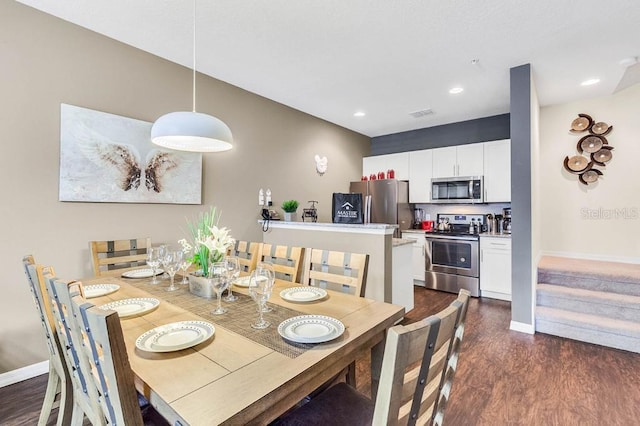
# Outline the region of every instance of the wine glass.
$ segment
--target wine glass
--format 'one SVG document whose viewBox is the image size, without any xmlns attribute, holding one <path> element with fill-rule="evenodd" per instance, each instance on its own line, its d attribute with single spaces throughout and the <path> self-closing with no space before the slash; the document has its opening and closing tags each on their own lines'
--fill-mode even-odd
<svg viewBox="0 0 640 426">
<path fill-rule="evenodd" d="M 230 302 L 236 301 L 238 298 L 237 296 L 233 295 L 232 290 L 233 281 L 239 277 L 240 271 L 240 267 L 239 262 L 237 257 L 230 256 L 225 258 L 225 262 L 228 272 L 230 281 L 228 287 L 228 291 L 227 295 L 224 299 L 225 301 Z"/>
<path fill-rule="evenodd" d="M 217 308 L 210 314 L 219 315 L 226 313 L 228 309 L 221 307 L 221 294 L 226 289 L 229 284 L 229 273 L 225 262 L 217 262 L 210 265 L 209 274 L 207 278 L 208 281 L 217 295 Z"/>
<path fill-rule="evenodd" d="M 269 262 L 261 262 L 256 266 L 256 270 L 261 271 L 261 275 L 268 277 L 270 283 L 270 287 L 272 290 L 275 280 L 275 273 L 273 264 Z M 259 309 L 264 313 L 272 312 L 273 308 L 268 305 L 266 302 L 261 305 L 259 305 Z"/>
<path fill-rule="evenodd" d="M 174 282 L 174 278 L 176 273 L 181 266 L 183 251 L 169 251 L 165 257 L 165 262 L 163 262 L 165 269 L 169 275 L 171 281 L 170 286 L 165 291 L 174 291 L 179 289 Z"/>
<path fill-rule="evenodd" d="M 148 266 L 152 269 L 152 279 L 149 283 L 155 285 L 159 283 L 159 281 L 157 278 L 157 270 L 160 264 L 159 252 L 158 248 L 150 247 L 147 252 L 146 262 Z"/>
<path fill-rule="evenodd" d="M 187 285 L 189 282 L 188 278 L 187 269 L 191 266 L 192 262 L 191 258 L 187 256 L 189 255 L 186 251 L 182 251 L 183 254 L 181 263 L 180 268 L 183 272 L 183 278 L 181 282 L 181 284 Z"/>
<path fill-rule="evenodd" d="M 270 323 L 264 320 L 262 307 L 270 297 L 273 284 L 270 273 L 267 269 L 256 269 L 251 274 L 249 282 L 249 294 L 258 305 L 259 318 L 255 322 L 251 324 L 251 327 L 255 329 L 264 329 L 269 327 Z"/>
<path fill-rule="evenodd" d="M 158 255 L 160 263 L 163 267 L 164 268 L 166 269 L 166 265 L 165 265 L 168 252 L 169 252 L 168 247 L 166 244 L 162 244 L 158 246 Z M 168 276 L 167 272 L 165 271 L 164 270 L 162 277 L 163 278 L 167 278 Z"/>
</svg>

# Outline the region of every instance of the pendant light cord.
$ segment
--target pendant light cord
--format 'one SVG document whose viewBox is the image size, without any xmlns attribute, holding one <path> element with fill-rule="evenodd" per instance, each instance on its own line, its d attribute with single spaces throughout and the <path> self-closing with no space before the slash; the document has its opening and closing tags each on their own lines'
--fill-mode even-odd
<svg viewBox="0 0 640 426">
<path fill-rule="evenodd" d="M 192 104 L 193 112 L 196 112 L 196 0 L 193 0 L 193 95 Z"/>
</svg>

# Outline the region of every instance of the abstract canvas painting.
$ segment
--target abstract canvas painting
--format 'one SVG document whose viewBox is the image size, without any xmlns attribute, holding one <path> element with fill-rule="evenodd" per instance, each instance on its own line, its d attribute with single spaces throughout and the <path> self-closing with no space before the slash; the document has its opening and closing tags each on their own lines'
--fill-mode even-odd
<svg viewBox="0 0 640 426">
<path fill-rule="evenodd" d="M 202 154 L 169 150 L 153 145 L 150 140 L 151 123 L 61 103 L 60 188 L 59 186 L 59 201 L 148 203 L 201 204 L 202 164 Z"/>
</svg>

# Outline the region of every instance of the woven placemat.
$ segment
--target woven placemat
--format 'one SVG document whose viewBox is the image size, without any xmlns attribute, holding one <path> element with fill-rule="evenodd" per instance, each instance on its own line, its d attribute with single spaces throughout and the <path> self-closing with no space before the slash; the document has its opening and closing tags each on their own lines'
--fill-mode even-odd
<svg viewBox="0 0 640 426">
<path fill-rule="evenodd" d="M 168 280 L 163 280 L 161 284 L 155 285 L 150 285 L 150 279 L 132 279 L 127 281 L 131 286 L 141 289 L 162 300 L 168 302 L 208 320 L 219 326 L 248 338 L 255 342 L 267 347 L 291 358 L 295 358 L 314 346 L 313 344 L 301 344 L 287 341 L 281 337 L 277 330 L 279 324 L 286 319 L 304 314 L 289 308 L 272 304 L 267 304 L 272 308 L 271 312 L 263 314 L 265 320 L 271 324 L 268 328 L 260 330 L 253 329 L 250 325 L 258 319 L 257 305 L 249 296 L 236 292 L 237 300 L 233 302 L 222 301 L 223 307 L 227 308 L 228 312 L 222 315 L 212 315 L 211 312 L 217 307 L 217 298 L 207 299 L 190 293 L 187 286 L 179 284 L 180 289 L 172 292 L 167 292 Z"/>
</svg>

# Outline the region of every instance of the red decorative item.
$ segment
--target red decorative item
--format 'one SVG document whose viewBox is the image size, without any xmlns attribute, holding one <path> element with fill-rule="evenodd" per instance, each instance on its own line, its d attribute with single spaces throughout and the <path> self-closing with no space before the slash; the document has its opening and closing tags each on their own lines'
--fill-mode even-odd
<svg viewBox="0 0 640 426">
<path fill-rule="evenodd" d="M 371 174 L 369 178 L 369 180 L 376 180 L 376 174 Z"/>
<path fill-rule="evenodd" d="M 387 171 L 387 179 L 394 179 L 395 177 L 395 171 L 392 169 L 391 169 Z"/>
<path fill-rule="evenodd" d="M 379 172 L 378 173 L 377 178 L 380 179 L 385 179 L 385 173 L 381 171 Z"/>
<path fill-rule="evenodd" d="M 362 176 L 361 179 L 361 181 L 367 181 L 368 179 L 368 177 L 366 176 Z"/>
</svg>

